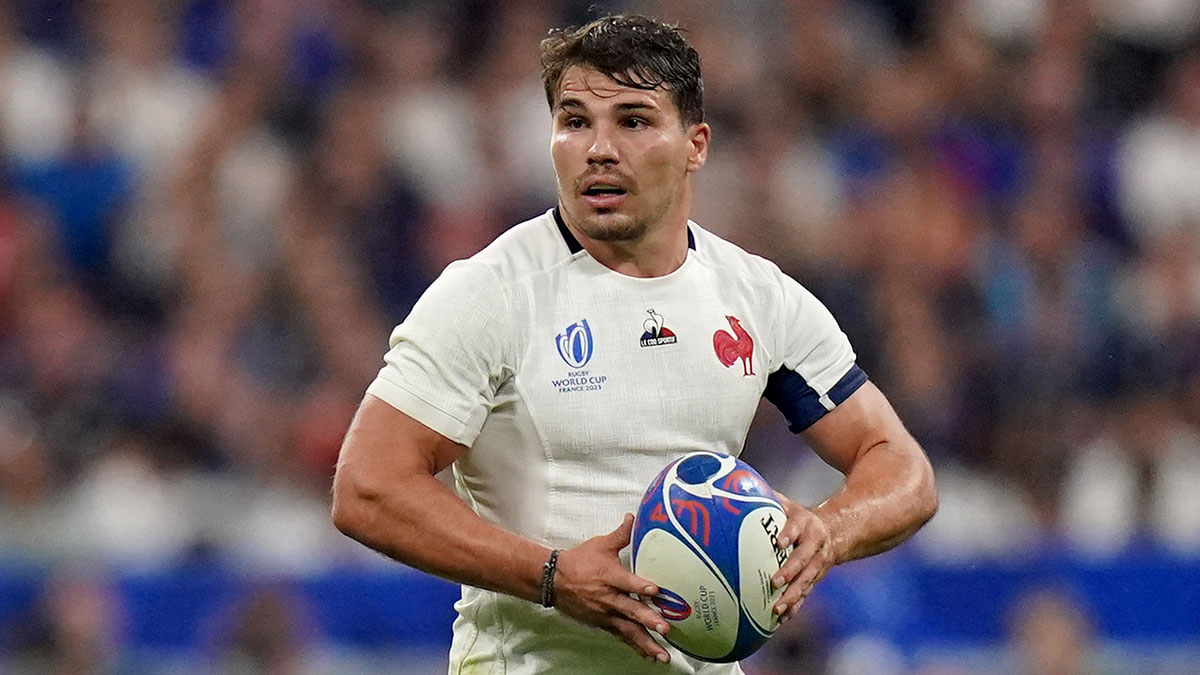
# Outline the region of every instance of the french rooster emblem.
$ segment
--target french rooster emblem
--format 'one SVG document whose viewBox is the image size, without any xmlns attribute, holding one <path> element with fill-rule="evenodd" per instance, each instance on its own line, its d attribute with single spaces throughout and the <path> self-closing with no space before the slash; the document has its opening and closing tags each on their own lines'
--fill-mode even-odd
<svg viewBox="0 0 1200 675">
<path fill-rule="evenodd" d="M 713 346 L 719 360 L 726 368 L 731 366 L 740 358 L 742 362 L 743 376 L 753 376 L 753 357 L 754 343 L 752 338 L 736 317 L 727 315 L 726 317 L 733 331 L 733 335 L 723 330 L 717 330 L 713 336 Z"/>
</svg>

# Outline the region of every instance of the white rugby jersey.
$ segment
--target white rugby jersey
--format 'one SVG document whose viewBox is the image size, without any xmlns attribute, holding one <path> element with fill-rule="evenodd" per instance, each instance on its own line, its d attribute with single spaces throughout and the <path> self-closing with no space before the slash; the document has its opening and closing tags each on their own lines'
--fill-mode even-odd
<svg viewBox="0 0 1200 675">
<path fill-rule="evenodd" d="M 514 227 L 474 257 L 450 264 L 393 332 L 384 367 L 367 391 L 469 450 L 452 467 L 458 494 L 486 521 L 552 548 L 565 549 L 615 528 L 626 512 L 635 512 L 650 481 L 674 456 L 700 449 L 739 455 L 759 401 L 764 394 L 782 410 L 794 432 L 804 429 L 847 398 L 866 381 L 848 341 L 827 309 L 809 292 L 767 260 L 751 254 L 689 222 L 689 250 L 684 263 L 670 275 L 639 279 L 614 272 L 591 257 L 568 231 L 556 209 Z M 739 673 L 737 666 L 697 662 L 672 649 L 672 668 L 649 664 L 616 638 L 537 605 L 501 594 L 464 586 L 455 624 L 450 673 L 526 674 L 531 673 Z"/>
</svg>

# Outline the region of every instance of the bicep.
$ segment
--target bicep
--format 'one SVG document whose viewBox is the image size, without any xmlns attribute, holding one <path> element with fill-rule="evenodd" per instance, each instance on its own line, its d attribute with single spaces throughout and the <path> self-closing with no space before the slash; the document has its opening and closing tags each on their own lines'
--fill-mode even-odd
<svg viewBox="0 0 1200 675">
<path fill-rule="evenodd" d="M 357 482 L 387 482 L 417 473 L 436 474 L 462 455 L 468 448 L 454 442 L 373 395 L 366 394 L 347 433 L 339 456 L 335 481 L 353 479 Z"/>
<path fill-rule="evenodd" d="M 921 452 L 882 392 L 871 381 L 866 381 L 850 396 L 804 431 L 803 436 L 811 448 L 827 463 L 843 473 L 848 473 L 860 457 L 873 447 L 887 443 L 891 449 L 901 452 Z"/>
</svg>

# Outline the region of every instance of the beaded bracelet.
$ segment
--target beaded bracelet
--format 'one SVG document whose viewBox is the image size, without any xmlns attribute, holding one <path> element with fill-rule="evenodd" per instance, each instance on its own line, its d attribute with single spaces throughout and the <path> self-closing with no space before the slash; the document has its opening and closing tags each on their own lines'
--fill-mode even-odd
<svg viewBox="0 0 1200 675">
<path fill-rule="evenodd" d="M 548 608 L 553 606 L 554 598 L 554 579 L 559 551 L 554 549 L 550 555 L 549 559 L 543 565 L 544 569 L 541 586 L 541 605 Z"/>
</svg>

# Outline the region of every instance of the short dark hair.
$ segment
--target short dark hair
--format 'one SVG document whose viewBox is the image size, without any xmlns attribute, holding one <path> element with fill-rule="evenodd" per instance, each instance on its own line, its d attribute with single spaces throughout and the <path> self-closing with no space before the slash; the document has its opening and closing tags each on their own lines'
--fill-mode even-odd
<svg viewBox="0 0 1200 675">
<path fill-rule="evenodd" d="M 698 52 L 683 38 L 680 28 L 640 15 L 613 15 L 600 18 L 578 28 L 554 29 L 540 44 L 542 77 L 548 102 L 553 112 L 557 102 L 558 89 L 564 72 L 575 65 L 588 66 L 606 75 L 620 85 L 649 90 L 661 87 L 669 92 L 685 126 L 703 121 L 703 86 Z"/>
</svg>

